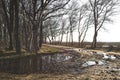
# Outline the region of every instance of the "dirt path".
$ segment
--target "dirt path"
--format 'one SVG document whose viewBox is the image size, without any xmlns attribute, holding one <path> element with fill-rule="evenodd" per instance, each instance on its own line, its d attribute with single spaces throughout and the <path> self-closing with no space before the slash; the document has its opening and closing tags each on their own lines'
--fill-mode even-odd
<svg viewBox="0 0 120 80">
<path fill-rule="evenodd" d="M 56 47 L 63 50 L 63 52 L 65 60 L 59 61 L 61 62 L 57 61 L 49 64 L 48 67 L 51 66 L 51 67 L 53 70 L 53 71 L 44 73 L 40 73 L 24 74 L 22 75 L 6 74 L 7 73 L 3 74 L 1 72 L 0 79 L 1 80 L 120 80 L 120 59 L 117 58 L 113 60 L 109 59 L 103 59 L 103 56 L 100 54 L 104 52 L 102 51 L 91 50 L 79 48 L 75 48 L 63 46 L 49 45 L 45 45 L 47 46 Z M 67 56 L 72 56 L 72 58 L 70 57 Z M 49 58 L 50 57 L 46 58 L 49 59 Z M 57 59 L 59 59 L 58 57 Z M 96 52 L 98 53 L 95 53 Z"/>
<path fill-rule="evenodd" d="M 87 49 L 83 48 L 77 48 L 65 46 L 55 45 L 43 44 L 44 45 L 52 47 L 61 48 L 66 50 L 75 51 L 82 54 L 83 52 L 83 54 L 92 55 L 90 53 L 96 52 L 100 54 L 101 53 L 105 53 L 103 52 L 110 54 L 110 55 L 114 55 L 118 56 L 116 55 L 120 56 L 120 52 L 107 52 L 100 50 Z"/>
</svg>

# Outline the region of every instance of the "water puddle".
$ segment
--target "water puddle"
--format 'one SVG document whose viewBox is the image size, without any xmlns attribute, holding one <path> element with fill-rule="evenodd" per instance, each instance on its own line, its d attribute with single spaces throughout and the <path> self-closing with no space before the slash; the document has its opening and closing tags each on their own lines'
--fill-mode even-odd
<svg viewBox="0 0 120 80">
<path fill-rule="evenodd" d="M 62 54 L 56 53 L 58 54 L 50 55 L 43 55 L 42 57 L 42 61 L 45 62 L 49 63 L 52 62 L 60 62 L 72 59 L 72 56 L 70 55 Z"/>
<path fill-rule="evenodd" d="M 107 59 L 115 60 L 117 57 L 113 55 L 109 55 L 105 53 L 101 53 L 97 54 L 99 53 L 95 53 L 92 55 L 99 56 L 102 54 L 101 59 L 97 60 L 99 59 L 91 60 L 87 60 L 83 62 L 84 61 L 79 61 L 79 60 L 74 62 L 74 57 L 76 60 L 75 56 L 76 58 L 76 54 L 73 54 L 69 53 L 71 54 L 63 53 L 57 53 L 53 54 L 43 54 L 42 57 L 42 68 L 43 72 L 49 72 L 58 71 L 56 72 L 61 71 L 59 72 L 64 71 L 66 71 L 64 70 L 77 73 L 81 71 L 78 70 L 81 70 L 80 67 L 83 68 L 94 66 L 99 65 L 99 66 L 103 66 L 107 64 L 108 64 L 106 60 Z M 112 69 L 109 70 L 111 71 L 120 71 L 120 69 L 114 68 Z M 77 59 L 81 58 L 79 57 L 81 56 L 77 56 Z"/>
<path fill-rule="evenodd" d="M 87 61 L 81 65 L 83 66 L 81 67 L 87 67 L 97 65 L 104 65 L 105 63 L 105 61 Z"/>
<path fill-rule="evenodd" d="M 120 72 L 120 68 L 116 67 L 111 67 L 113 68 L 109 68 L 109 71 L 112 72 Z"/>
<path fill-rule="evenodd" d="M 117 58 L 113 55 L 110 55 L 106 53 L 103 53 L 103 59 L 107 59 L 114 60 Z"/>
<path fill-rule="evenodd" d="M 107 60 L 113 60 L 120 59 L 116 57 L 116 56 L 108 54 L 109 53 L 102 52 L 104 53 L 97 52 L 93 52 L 95 51 L 91 52 L 92 55 L 97 56 L 102 56 L 102 59 Z"/>
<path fill-rule="evenodd" d="M 56 68 L 63 66 L 61 64 L 60 66 L 61 62 L 63 62 L 69 60 L 73 58 L 73 56 L 69 54 L 65 54 L 57 53 L 56 54 L 52 54 L 42 55 L 42 70 L 45 71 L 53 69 L 54 70 Z M 57 70 L 58 69 L 56 69 L 56 70 Z"/>
</svg>

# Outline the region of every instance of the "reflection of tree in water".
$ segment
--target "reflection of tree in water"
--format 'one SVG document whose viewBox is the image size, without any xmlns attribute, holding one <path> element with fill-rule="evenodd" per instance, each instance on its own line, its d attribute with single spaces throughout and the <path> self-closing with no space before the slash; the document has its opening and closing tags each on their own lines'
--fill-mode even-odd
<svg viewBox="0 0 120 80">
<path fill-rule="evenodd" d="M 43 72 L 49 71 L 60 70 L 60 67 L 62 67 L 62 62 L 72 59 L 72 56 L 65 54 L 55 53 L 57 54 L 50 54 L 42 56 L 42 68 Z"/>
</svg>

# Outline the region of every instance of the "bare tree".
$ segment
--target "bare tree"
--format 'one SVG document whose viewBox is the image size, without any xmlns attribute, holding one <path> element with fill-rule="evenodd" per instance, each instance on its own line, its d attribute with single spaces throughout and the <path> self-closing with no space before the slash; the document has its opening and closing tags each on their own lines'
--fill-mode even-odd
<svg viewBox="0 0 120 80">
<path fill-rule="evenodd" d="M 41 1 L 36 0 L 24 1 L 25 0 L 21 1 L 22 5 L 23 8 L 29 20 L 30 22 L 31 20 L 32 26 L 32 31 L 33 35 L 32 42 L 34 43 L 32 43 L 34 47 L 33 48 L 35 53 L 37 53 L 37 52 L 39 48 L 40 47 L 41 47 L 43 39 L 43 25 L 44 21 L 50 18 L 57 17 L 61 16 L 62 15 L 66 13 L 63 11 L 62 11 L 66 4 L 69 4 L 67 3 L 71 0 L 58 1 L 60 0 L 53 1 L 55 0 L 39 0 Z M 59 10 L 59 14 L 58 12 Z"/>
<path fill-rule="evenodd" d="M 8 30 L 9 36 L 9 50 L 13 50 L 13 36 L 12 38 L 13 32 L 13 16 L 14 18 L 13 14 L 14 16 L 13 11 L 14 11 L 13 8 L 13 0 L 11 0 L 9 1 L 11 2 L 7 1 L 2 0 L 2 5 L 4 13 L 5 19 L 7 25 L 6 25 Z M 10 5 L 11 6 L 8 5 L 9 3 Z M 10 17 L 9 18 L 9 16 L 10 16 Z"/>
<path fill-rule="evenodd" d="M 79 13 L 78 20 L 78 46 L 81 47 L 82 47 L 81 42 L 82 41 L 83 42 L 86 35 L 85 35 L 88 29 L 88 26 L 87 26 L 89 19 L 88 17 L 90 16 L 89 13 L 88 8 L 88 4 L 84 4 L 80 7 L 79 11 L 78 15 Z M 82 38 L 83 34 L 84 36 L 82 40 Z"/>
<path fill-rule="evenodd" d="M 76 9 L 78 5 L 77 4 L 77 3 L 73 1 L 71 7 L 70 5 L 69 18 L 69 34 L 70 32 L 69 39 L 69 43 L 70 41 L 72 46 L 73 44 L 73 32 L 76 28 L 77 27 L 77 23 L 78 19 L 77 21 L 78 18 L 77 9 Z"/>
<path fill-rule="evenodd" d="M 104 23 L 107 22 L 111 21 L 110 17 L 113 15 L 116 5 L 117 7 L 118 0 L 89 0 L 90 6 L 91 6 L 91 10 L 93 14 L 93 19 L 94 17 L 93 21 L 94 19 L 94 34 L 93 41 L 91 46 L 92 48 L 96 48 L 97 40 L 98 33 L 101 28 L 102 28 Z"/>
<path fill-rule="evenodd" d="M 47 35 L 48 41 L 49 39 L 50 44 L 54 42 L 55 42 L 57 35 L 58 37 L 59 32 L 59 28 L 58 25 L 59 27 L 58 20 L 54 18 L 53 19 L 49 19 L 45 21 L 44 26 L 47 28 L 44 28 L 44 32 L 45 31 L 44 33 Z M 47 30 L 47 34 L 46 32 Z"/>
<path fill-rule="evenodd" d="M 80 47 L 83 47 L 84 46 L 83 43 L 87 33 L 88 29 L 89 29 L 92 22 L 91 19 L 91 13 L 89 13 L 86 18 L 83 24 L 83 27 L 82 28 L 80 37 L 82 37 L 80 44 Z"/>
<path fill-rule="evenodd" d="M 62 17 L 59 21 L 61 21 L 58 23 L 60 23 L 59 36 L 59 44 L 61 44 L 63 40 L 63 37 L 65 33 L 66 29 L 67 31 L 66 27 L 67 29 L 66 25 L 67 23 L 66 18 Z"/>
<path fill-rule="evenodd" d="M 0 29 L 0 32 L 1 33 L 0 36 L 1 36 L 0 42 L 1 42 L 1 46 L 2 48 L 7 49 L 8 46 L 8 35 L 7 35 L 7 27 L 8 26 L 6 22 L 6 18 L 4 14 L 3 5 L 2 5 L 2 2 L 0 2 L 0 27 L 1 29 Z M 9 47 L 10 47 L 10 46 Z M 10 49 L 10 48 L 9 49 Z"/>
<path fill-rule="evenodd" d="M 15 42 L 16 53 L 21 54 L 21 47 L 20 43 L 21 45 L 20 41 L 19 32 L 20 34 L 19 29 L 19 0 L 15 0 L 13 1 L 14 3 L 15 9 L 14 7 L 15 11 L 15 29 L 13 30 L 15 30 L 14 34 Z"/>
</svg>

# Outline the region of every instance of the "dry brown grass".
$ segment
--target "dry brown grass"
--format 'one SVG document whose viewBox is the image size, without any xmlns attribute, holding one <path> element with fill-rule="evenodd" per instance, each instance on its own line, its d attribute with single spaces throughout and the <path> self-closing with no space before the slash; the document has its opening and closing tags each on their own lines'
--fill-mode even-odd
<svg viewBox="0 0 120 80">
<path fill-rule="evenodd" d="M 43 45 L 40 50 L 39 52 L 42 53 L 50 53 L 59 52 L 59 49 L 54 47 L 46 46 L 48 45 Z"/>
<path fill-rule="evenodd" d="M 20 75 L 5 73 L 0 73 L 0 80 L 120 80 L 120 72 L 109 72 L 108 69 L 110 67 L 116 67 L 116 66 L 120 67 L 120 60 L 117 60 L 113 61 L 108 61 L 108 64 L 104 66 L 98 66 L 98 65 L 87 68 L 85 68 L 83 72 L 79 74 L 73 74 L 65 73 L 67 74 L 62 73 L 64 74 L 61 74 L 57 73 L 59 74 L 52 73 L 48 74 L 50 73 L 44 74 L 37 73 L 31 74 L 26 74 Z M 57 52 L 61 50 L 58 48 L 45 45 L 41 48 L 40 52 L 46 53 L 51 52 L 51 53 L 53 52 Z M 90 55 L 88 54 L 90 53 L 80 53 L 84 56 L 80 57 L 85 60 L 95 58 L 93 57 Z M 111 54 L 118 54 L 120 53 L 110 52 L 108 53 Z M 99 52 L 101 50 L 90 50 L 93 51 Z"/>
</svg>

